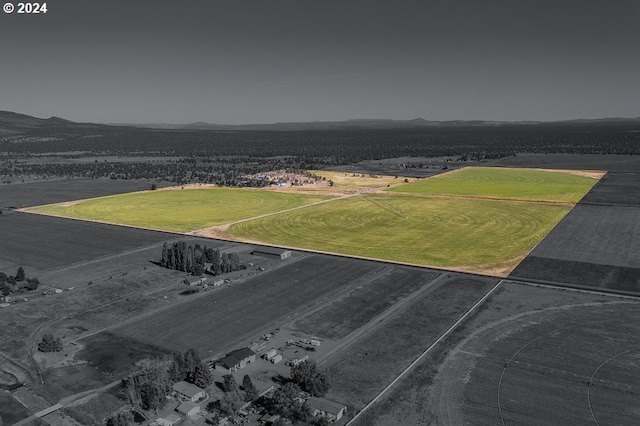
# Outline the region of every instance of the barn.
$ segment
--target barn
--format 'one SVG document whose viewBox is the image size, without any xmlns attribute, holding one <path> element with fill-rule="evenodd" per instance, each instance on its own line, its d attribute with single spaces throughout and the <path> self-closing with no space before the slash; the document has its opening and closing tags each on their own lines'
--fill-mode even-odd
<svg viewBox="0 0 640 426">
<path fill-rule="evenodd" d="M 247 365 L 256 361 L 256 353 L 246 347 L 244 348 L 237 349 L 227 354 L 225 357 L 221 358 L 215 362 L 215 370 L 227 374 L 234 373 L 241 369 L 245 368 Z"/>
<path fill-rule="evenodd" d="M 261 246 L 256 246 L 250 254 L 254 255 L 272 258 L 276 258 L 278 257 L 282 260 L 286 259 L 291 257 L 291 251 L 289 250 L 279 248 L 275 247 Z"/>
</svg>

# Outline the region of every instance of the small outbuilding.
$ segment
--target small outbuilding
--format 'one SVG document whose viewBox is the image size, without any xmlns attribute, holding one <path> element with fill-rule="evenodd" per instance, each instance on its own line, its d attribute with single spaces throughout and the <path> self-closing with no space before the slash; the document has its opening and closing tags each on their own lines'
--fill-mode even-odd
<svg viewBox="0 0 640 426">
<path fill-rule="evenodd" d="M 281 354 L 278 354 L 269 359 L 269 360 L 272 364 L 276 364 L 282 361 L 283 357 Z"/>
<path fill-rule="evenodd" d="M 310 397 L 306 402 L 307 406 L 310 408 L 311 412 L 314 417 L 321 415 L 327 417 L 331 421 L 336 421 L 341 419 L 345 415 L 346 411 L 346 406 L 337 403 L 323 398 L 315 397 Z"/>
<path fill-rule="evenodd" d="M 263 355 L 264 359 L 269 360 L 278 354 L 276 349 L 272 349 L 268 351 Z"/>
<path fill-rule="evenodd" d="M 286 259 L 291 257 L 291 251 L 289 250 L 279 248 L 275 247 L 261 246 L 259 247 L 255 247 L 251 254 L 266 257 L 274 258 L 278 257 L 282 260 Z"/>
<path fill-rule="evenodd" d="M 205 397 L 205 391 L 199 387 L 193 384 L 184 381 L 180 381 L 173 385 L 173 390 L 181 396 L 189 401 L 194 402 L 200 399 Z"/>
<path fill-rule="evenodd" d="M 183 280 L 183 283 L 186 285 L 193 286 L 202 284 L 206 281 L 206 277 L 188 277 Z"/>
</svg>

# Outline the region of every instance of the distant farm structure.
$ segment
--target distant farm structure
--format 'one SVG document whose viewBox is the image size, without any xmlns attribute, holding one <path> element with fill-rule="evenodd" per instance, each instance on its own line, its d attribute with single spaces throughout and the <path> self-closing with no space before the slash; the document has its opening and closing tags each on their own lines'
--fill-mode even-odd
<svg viewBox="0 0 640 426">
<path fill-rule="evenodd" d="M 276 247 L 258 246 L 253 249 L 254 250 L 250 254 L 254 255 L 272 258 L 278 257 L 282 260 L 286 259 L 291 257 L 291 250 L 281 249 Z"/>
</svg>

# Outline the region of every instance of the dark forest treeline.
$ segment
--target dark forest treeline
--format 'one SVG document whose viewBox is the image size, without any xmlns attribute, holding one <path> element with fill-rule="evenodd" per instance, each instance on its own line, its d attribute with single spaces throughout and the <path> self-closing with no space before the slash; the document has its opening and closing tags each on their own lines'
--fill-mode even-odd
<svg viewBox="0 0 640 426">
<path fill-rule="evenodd" d="M 37 129 L 30 142 L 21 142 L 8 138 L 0 142 L 0 174 L 17 181 L 21 176 L 102 178 L 123 179 L 153 179 L 181 183 L 213 183 L 226 186 L 239 184 L 243 175 L 288 168 L 310 169 L 397 157 L 454 157 L 471 160 L 495 159 L 523 153 L 558 154 L 640 154 L 640 124 L 636 121 L 584 123 L 567 122 L 523 125 L 434 127 L 379 129 L 283 131 L 242 131 L 234 132 L 132 129 L 123 129 L 98 135 L 58 134 L 51 130 Z M 173 160 L 123 161 L 66 162 L 36 161 L 37 157 L 46 153 L 72 153 L 76 156 L 87 157 L 106 155 L 122 156 L 173 157 Z M 60 140 L 37 140 L 54 136 Z"/>
<path fill-rule="evenodd" d="M 211 157 L 243 155 L 253 157 L 294 156 L 312 163 L 345 164 L 361 161 L 404 156 L 442 156 L 480 154 L 484 153 L 492 158 L 519 152 L 546 153 L 585 153 L 640 154 L 640 124 L 636 122 L 609 123 L 555 123 L 529 125 L 469 126 L 381 129 L 296 131 L 245 131 L 241 132 L 144 130 L 140 129 L 96 136 L 91 138 L 75 136 L 53 141 L 14 142 L 7 140 L 0 142 L 0 151 L 22 155 L 55 152 L 84 152 L 117 155 L 141 155 Z"/>
</svg>

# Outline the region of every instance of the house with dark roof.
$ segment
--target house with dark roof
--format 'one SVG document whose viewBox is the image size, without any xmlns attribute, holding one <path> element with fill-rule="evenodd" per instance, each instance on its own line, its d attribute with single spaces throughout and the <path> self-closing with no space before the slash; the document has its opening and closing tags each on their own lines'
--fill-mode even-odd
<svg viewBox="0 0 640 426">
<path fill-rule="evenodd" d="M 192 402 L 194 402 L 200 399 L 205 397 L 205 391 L 199 387 L 193 384 L 184 381 L 180 381 L 173 385 L 173 390 L 177 393 L 182 397 Z"/>
<path fill-rule="evenodd" d="M 229 353 L 215 362 L 214 366 L 215 370 L 227 374 L 231 374 L 236 372 L 241 369 L 245 368 L 249 364 L 256 362 L 256 353 L 246 347 L 244 348 L 237 349 Z"/>
<path fill-rule="evenodd" d="M 346 411 L 346 406 L 323 398 L 315 397 L 311 397 L 306 401 L 306 405 L 310 408 L 311 412 L 314 417 L 321 416 L 327 417 L 331 421 L 336 421 L 341 419 L 345 415 Z"/>
</svg>

